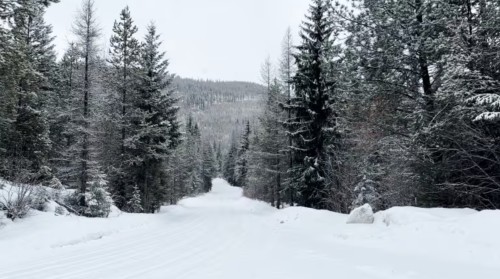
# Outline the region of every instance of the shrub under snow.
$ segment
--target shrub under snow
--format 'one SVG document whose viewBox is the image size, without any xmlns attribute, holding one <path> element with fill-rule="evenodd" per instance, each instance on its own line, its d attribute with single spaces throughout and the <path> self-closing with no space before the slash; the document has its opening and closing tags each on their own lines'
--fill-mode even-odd
<svg viewBox="0 0 500 279">
<path fill-rule="evenodd" d="M 354 209 L 362 206 L 369 203 L 373 210 L 377 211 L 381 209 L 381 197 L 378 191 L 379 185 L 378 183 L 372 180 L 364 178 L 361 182 L 357 184 L 354 190 L 356 197 L 352 204 L 351 208 Z"/>
<path fill-rule="evenodd" d="M 0 191 L 0 209 L 5 211 L 6 217 L 12 220 L 25 217 L 29 211 L 32 207 L 33 202 L 33 198 L 34 186 L 26 184 L 17 184 L 15 185 L 6 186 L 2 193 Z"/>
<path fill-rule="evenodd" d="M 85 194 L 85 202 L 86 206 L 80 206 L 81 193 L 77 192 L 74 193 L 65 197 L 65 205 L 72 210 L 81 215 L 89 217 L 108 217 L 111 211 L 111 206 L 113 205 L 113 201 L 110 195 L 105 188 L 105 182 L 96 181 L 91 184 L 88 190 Z"/>
<path fill-rule="evenodd" d="M 96 217 L 108 217 L 111 211 L 111 207 L 113 203 L 113 201 L 109 193 L 105 189 L 104 187 L 97 182 L 92 184 L 89 190 L 86 194 L 86 199 L 87 207 L 85 211 L 85 216 Z"/>
<path fill-rule="evenodd" d="M 128 212 L 135 213 L 141 213 L 144 211 L 142 206 L 141 203 L 141 195 L 140 190 L 136 184 L 133 189 L 133 191 L 132 195 L 130 199 L 127 203 L 127 208 Z"/>
</svg>

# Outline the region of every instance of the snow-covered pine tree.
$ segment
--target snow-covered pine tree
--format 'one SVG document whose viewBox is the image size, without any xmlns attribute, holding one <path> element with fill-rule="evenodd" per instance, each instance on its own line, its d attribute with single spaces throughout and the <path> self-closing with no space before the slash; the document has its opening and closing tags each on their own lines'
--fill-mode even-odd
<svg viewBox="0 0 500 279">
<path fill-rule="evenodd" d="M 250 146 L 250 137 L 251 133 L 250 126 L 250 121 L 246 121 L 245 129 L 241 137 L 240 141 L 240 145 L 237 151 L 235 166 L 235 181 L 237 186 L 242 187 L 246 187 L 247 183 L 249 153 L 248 153 Z"/>
<path fill-rule="evenodd" d="M 289 170 L 294 186 L 298 191 L 300 205 L 315 208 L 325 208 L 330 186 L 325 183 L 325 164 L 330 141 L 338 136 L 336 129 L 336 112 L 332 110 L 335 97 L 335 78 L 332 74 L 334 49 L 333 38 L 335 31 L 331 16 L 331 4 L 329 0 L 313 0 L 305 21 L 302 25 L 300 34 L 301 42 L 294 57 L 296 62 L 297 70 L 292 79 L 295 94 L 288 105 L 284 105 L 285 109 L 291 111 L 292 118 L 284 122 L 286 127 L 293 140 L 292 150 L 294 157 L 294 166 Z"/>
<path fill-rule="evenodd" d="M 128 201 L 127 204 L 127 211 L 133 213 L 142 213 L 143 211 L 142 203 L 141 194 L 139 187 L 136 185 L 134 185 L 131 196 Z"/>
<path fill-rule="evenodd" d="M 21 0 L 4 0 L 0 1 L 0 20 L 4 20 L 8 21 L 9 20 L 13 17 L 16 6 L 20 1 Z M 57 3 L 61 0 L 40 0 L 42 1 L 37 1 L 40 6 L 47 7 L 53 3 Z"/>
<path fill-rule="evenodd" d="M 173 77 L 168 71 L 168 62 L 165 58 L 165 53 L 160 51 L 161 43 L 155 27 L 152 23 L 148 26 L 145 41 L 141 48 L 138 90 L 138 96 L 133 101 L 133 108 L 131 108 L 132 129 L 133 134 L 126 137 L 125 148 L 131 152 L 132 156 L 127 158 L 126 165 L 135 169 L 136 181 L 140 183 L 143 194 L 144 211 L 153 213 L 158 210 L 165 197 L 163 195 L 166 185 L 161 182 L 167 179 L 162 178 L 168 157 L 175 148 L 179 145 L 181 140 L 177 115 L 178 108 L 176 104 L 177 100 L 173 95 L 172 81 Z"/>
<path fill-rule="evenodd" d="M 111 207 L 113 203 L 111 196 L 107 190 L 107 181 L 101 177 L 96 176 L 90 184 L 88 192 L 86 192 L 84 196 L 86 201 L 85 202 L 85 206 L 83 210 L 83 214 L 88 217 L 92 217 L 107 218 L 111 211 Z"/>
<path fill-rule="evenodd" d="M 218 176 L 222 174 L 223 166 L 223 159 L 221 143 L 219 142 L 216 146 L 216 162 L 217 176 Z"/>
<path fill-rule="evenodd" d="M 18 61 L 20 57 L 20 53 L 15 47 L 13 37 L 7 24 L 12 18 L 12 14 L 14 9 L 13 2 L 2 2 L 0 9 L 0 92 L 3 92 L 0 95 L 0 176 L 7 177 L 11 175 L 9 158 L 11 155 L 9 149 L 11 137 L 13 119 L 15 118 L 16 91 L 19 68 L 21 65 Z"/>
<path fill-rule="evenodd" d="M 4 151 L 4 163 L 0 168 L 7 178 L 30 180 L 36 172 L 46 165 L 50 148 L 50 142 L 47 110 L 48 106 L 48 97 L 54 91 L 52 78 L 55 74 L 56 65 L 54 47 L 52 41 L 52 28 L 44 22 L 45 5 L 37 1 L 27 0 L 18 0 L 13 7 L 10 29 L 11 35 L 7 41 L 10 46 L 2 56 L 9 72 L 4 77 L 3 84 L 5 97 L 3 107 L 11 112 L 4 117 L 3 124 L 7 124 L 6 134 L 2 136 L 4 143 L 9 146 Z"/>
<path fill-rule="evenodd" d="M 356 197 L 352 203 L 351 210 L 355 209 L 369 203 L 371 207 L 372 207 L 373 211 L 377 211 L 381 209 L 382 205 L 382 201 L 381 197 L 379 193 L 379 184 L 372 180 L 366 179 L 366 176 L 362 181 L 357 184 L 354 189 L 354 193 Z"/>
<path fill-rule="evenodd" d="M 9 66 L 9 57 L 8 53 L 12 53 L 12 43 L 11 34 L 4 26 L 2 21 L 0 21 L 0 46 L 0 91 L 3 92 L 0 96 L 0 175 L 6 176 L 5 172 L 6 168 L 5 169 L 8 143 L 8 135 L 10 134 L 11 124 L 10 107 L 13 99 L 12 88 L 13 84 L 8 81 L 13 81 L 7 73 L 12 73 L 12 69 Z M 2 14 L 8 7 L 2 7 Z"/>
<path fill-rule="evenodd" d="M 237 159 L 238 149 L 234 132 L 233 132 L 229 149 L 226 155 L 224 160 L 223 171 L 223 177 L 232 185 L 236 185 L 237 182 L 235 176 L 236 161 Z"/>
<path fill-rule="evenodd" d="M 211 145 L 210 144 L 206 144 L 203 148 L 202 174 L 203 186 L 203 191 L 206 193 L 211 191 L 212 187 L 212 180 L 215 178 L 216 174 L 216 164 L 213 150 Z"/>
<path fill-rule="evenodd" d="M 127 126 L 129 126 L 128 119 L 126 118 L 127 108 L 131 106 L 135 92 L 130 92 L 136 87 L 137 81 L 137 71 L 140 52 L 140 42 L 134 37 L 138 30 L 137 26 L 135 26 L 127 5 L 120 13 L 120 19 L 114 22 L 113 29 L 113 35 L 111 36 L 110 43 L 109 57 L 108 61 L 112 69 L 112 80 L 116 91 L 120 93 L 120 99 L 121 109 L 120 113 L 121 125 L 121 135 L 122 139 L 121 146 L 122 153 L 124 153 Z"/>
<path fill-rule="evenodd" d="M 193 122 L 191 115 L 188 120 L 187 129 L 187 138 L 185 146 L 184 145 L 186 151 L 183 160 L 187 170 L 184 185 L 179 185 L 179 193 L 183 193 L 185 195 L 196 195 L 202 192 L 203 190 L 202 164 L 203 164 L 202 158 L 203 154 L 202 148 L 201 135 L 198 124 Z"/>
<path fill-rule="evenodd" d="M 120 140 L 114 144 L 119 158 L 115 158 L 114 163 L 114 167 L 111 172 L 111 187 L 119 208 L 125 206 L 127 196 L 137 182 L 132 176 L 134 175 L 128 170 L 127 159 L 133 157 L 126 148 L 126 136 L 133 133 L 131 120 L 132 106 L 135 99 L 138 98 L 136 90 L 138 81 L 137 73 L 139 65 L 140 45 L 139 41 L 135 37 L 138 29 L 134 24 L 128 6 L 121 11 L 119 20 L 114 22 L 113 29 L 113 33 L 110 40 L 110 45 L 108 62 L 110 66 L 109 79 L 112 89 L 111 93 L 116 98 L 114 106 L 110 106 L 114 110 L 111 116 L 114 123 L 114 133 L 120 133 Z"/>
</svg>

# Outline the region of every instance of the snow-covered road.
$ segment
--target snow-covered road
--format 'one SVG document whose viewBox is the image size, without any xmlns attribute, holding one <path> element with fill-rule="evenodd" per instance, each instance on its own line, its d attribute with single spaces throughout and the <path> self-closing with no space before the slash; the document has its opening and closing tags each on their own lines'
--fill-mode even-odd
<svg viewBox="0 0 500 279">
<path fill-rule="evenodd" d="M 71 216 L 55 217 L 53 213 L 37 213 L 33 216 L 0 229 L 0 279 L 27 278 L 89 278 L 93 279 L 112 278 L 227 279 L 306 278 L 380 278 L 387 279 L 396 278 L 449 279 L 472 278 L 491 279 L 500 278 L 500 245 L 499 234 L 500 224 L 498 212 L 477 213 L 471 210 L 445 210 L 395 209 L 377 217 L 378 221 L 372 225 L 345 225 L 346 215 L 300 208 L 290 208 L 278 211 L 263 203 L 243 198 L 239 188 L 230 187 L 224 180 L 214 180 L 214 190 L 204 196 L 182 200 L 179 205 L 162 208 L 162 213 L 154 215 L 122 214 L 106 219 L 90 219 Z M 473 226 L 486 226 L 477 230 Z"/>
</svg>

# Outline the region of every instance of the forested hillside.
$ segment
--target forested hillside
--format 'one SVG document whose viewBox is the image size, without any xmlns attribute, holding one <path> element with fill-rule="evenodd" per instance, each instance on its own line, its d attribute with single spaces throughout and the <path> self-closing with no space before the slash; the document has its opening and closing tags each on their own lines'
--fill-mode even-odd
<svg viewBox="0 0 500 279">
<path fill-rule="evenodd" d="M 262 106 L 266 91 L 265 87 L 258 84 L 247 82 L 239 82 L 207 81 L 182 78 L 175 78 L 174 83 L 179 97 L 180 113 L 182 119 L 186 119 L 190 114 L 199 126 L 201 131 L 202 139 L 222 145 L 222 149 L 226 150 L 233 134 L 238 135 L 243 130 L 244 124 L 247 120 L 255 124 L 258 117 L 262 110 Z"/>
</svg>

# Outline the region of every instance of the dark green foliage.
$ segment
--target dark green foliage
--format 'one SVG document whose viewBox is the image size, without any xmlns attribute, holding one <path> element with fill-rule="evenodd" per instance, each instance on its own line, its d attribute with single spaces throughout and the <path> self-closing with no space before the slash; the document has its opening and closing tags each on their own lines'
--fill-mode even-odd
<svg viewBox="0 0 500 279">
<path fill-rule="evenodd" d="M 216 171 L 217 175 L 221 175 L 222 174 L 223 166 L 223 157 L 222 152 L 221 143 L 216 144 L 214 143 L 215 148 L 216 152 Z"/>
<path fill-rule="evenodd" d="M 231 144 L 227 153 L 224 161 L 223 172 L 223 177 L 232 185 L 236 185 L 237 181 L 236 180 L 236 172 L 235 174 L 237 156 L 238 150 L 236 143 L 236 140 L 233 133 L 233 139 L 231 140 Z"/>
<path fill-rule="evenodd" d="M 132 194 L 128 202 L 127 203 L 127 210 L 128 212 L 137 213 L 142 213 L 143 211 L 141 195 L 141 193 L 139 188 L 136 184 L 133 189 Z"/>
<path fill-rule="evenodd" d="M 130 171 L 131 163 L 126 161 L 133 156 L 126 147 L 127 136 L 134 133 L 132 126 L 132 119 L 134 111 L 134 101 L 139 98 L 137 90 L 138 86 L 138 75 L 140 48 L 140 42 L 134 37 L 138 30 L 134 24 L 128 7 L 125 7 L 120 13 L 120 19 L 113 24 L 113 34 L 110 40 L 110 58 L 108 59 L 111 69 L 108 71 L 111 90 L 111 100 L 118 105 L 114 105 L 110 108 L 113 110 L 110 114 L 111 121 L 114 125 L 110 128 L 114 129 L 113 133 L 120 133 L 119 139 L 113 143 L 111 148 L 116 149 L 116 153 L 111 155 L 115 158 L 113 166 L 110 170 L 111 187 L 116 198 L 117 205 L 120 209 L 125 207 L 128 193 L 137 182 L 134 177 L 135 173 Z M 120 158 L 116 158 L 115 154 L 119 154 Z"/>
<path fill-rule="evenodd" d="M 90 185 L 88 191 L 84 194 L 77 192 L 74 193 L 65 197 L 64 200 L 65 205 L 73 210 L 83 216 L 97 218 L 104 218 L 108 217 L 111 210 L 111 206 L 113 205 L 113 201 L 110 195 L 106 189 L 106 184 L 105 180 L 97 180 Z M 83 207 L 80 203 L 83 198 L 85 200 L 85 204 Z"/>
<path fill-rule="evenodd" d="M 38 2 L 23 0 L 12 6 L 9 14 L 11 27 L 10 34 L 1 27 L 0 37 L 3 42 L 0 57 L 1 69 L 0 88 L 2 92 L 0 108 L 0 175 L 13 179 L 31 180 L 31 178 L 42 166 L 46 165 L 51 143 L 49 136 L 49 128 L 47 120 L 48 99 L 53 90 L 53 78 L 55 74 L 55 55 L 52 42 L 51 27 L 45 24 L 43 17 L 45 10 L 45 6 Z"/>
<path fill-rule="evenodd" d="M 130 129 L 132 133 L 125 138 L 125 166 L 129 169 L 128 173 L 132 174 L 132 181 L 141 186 L 143 197 L 143 207 L 146 212 L 154 212 L 158 210 L 164 198 L 163 195 L 166 185 L 162 183 L 163 169 L 172 150 L 180 144 L 181 138 L 177 116 L 178 109 L 175 105 L 177 101 L 173 96 L 172 77 L 167 70 L 168 62 L 164 57 L 164 53 L 160 52 L 159 48 L 161 44 L 154 25 L 150 25 L 141 49 L 138 74 L 139 78 L 137 85 L 137 96 L 133 99 L 129 114 L 131 121 Z"/>
<path fill-rule="evenodd" d="M 203 152 L 202 175 L 203 185 L 203 192 L 207 192 L 211 191 L 212 187 L 212 180 L 215 178 L 216 174 L 216 164 L 214 155 L 212 147 L 210 144 L 204 145 Z"/>
<path fill-rule="evenodd" d="M 333 74 L 335 49 L 333 43 L 333 38 L 335 31 L 330 13 L 331 11 L 330 1 L 320 0 L 314 0 L 310 7 L 309 14 L 301 29 L 300 37 L 302 41 L 295 56 L 297 71 L 291 80 L 296 94 L 285 107 L 293 116 L 284 123 L 293 141 L 292 149 L 294 156 L 294 163 L 290 170 L 293 181 L 298 192 L 300 205 L 317 208 L 326 208 L 325 202 L 328 196 L 330 186 L 325 182 L 327 153 L 331 140 L 337 137 L 335 113 L 333 107 L 335 96 L 335 78 Z"/>
<path fill-rule="evenodd" d="M 242 187 L 247 186 L 247 179 L 249 163 L 250 136 L 251 133 L 249 120 L 247 122 L 245 128 L 241 137 L 240 144 L 237 154 L 235 165 L 235 181 L 237 186 Z"/>
</svg>

